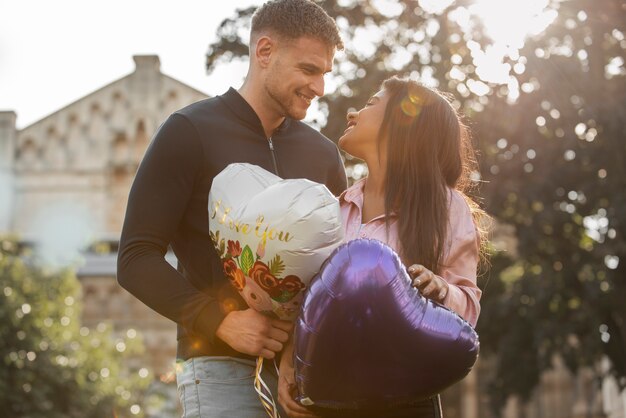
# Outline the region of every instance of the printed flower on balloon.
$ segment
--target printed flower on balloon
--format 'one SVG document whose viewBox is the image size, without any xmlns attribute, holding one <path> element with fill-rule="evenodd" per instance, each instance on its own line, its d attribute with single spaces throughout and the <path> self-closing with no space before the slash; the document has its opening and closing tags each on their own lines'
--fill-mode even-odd
<svg viewBox="0 0 626 418">
<path fill-rule="evenodd" d="M 284 180 L 259 167 L 243 163 L 236 163 L 228 166 L 214 179 L 209 196 L 209 231 L 215 249 L 221 260 L 224 274 L 252 309 L 283 319 L 294 320 L 298 314 L 307 284 L 318 271 L 324 261 L 341 242 L 343 238 L 338 201 L 324 185 L 303 179 Z"/>
<path fill-rule="evenodd" d="M 296 315 L 299 308 L 301 298 L 295 298 L 306 287 L 299 277 L 293 275 L 281 276 L 285 269 L 285 265 L 278 253 L 267 263 L 263 261 L 266 251 L 263 242 L 259 243 L 255 255 L 249 246 L 245 245 L 243 250 L 239 241 L 228 240 L 223 252 L 218 255 L 222 261 L 224 274 L 236 289 L 241 292 L 249 305 L 262 312 L 272 312 L 276 309 L 284 316 L 292 317 Z M 216 248 L 221 248 L 217 238 L 211 231 L 211 237 Z M 269 301 L 264 295 L 269 295 Z"/>
</svg>

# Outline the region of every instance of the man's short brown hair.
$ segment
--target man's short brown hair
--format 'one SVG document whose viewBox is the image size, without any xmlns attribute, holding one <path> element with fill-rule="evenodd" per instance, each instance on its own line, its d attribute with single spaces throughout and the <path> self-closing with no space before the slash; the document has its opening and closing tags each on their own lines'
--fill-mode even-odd
<svg viewBox="0 0 626 418">
<path fill-rule="evenodd" d="M 322 41 L 330 47 L 342 50 L 344 46 L 335 21 L 318 5 L 310 0 L 270 0 L 257 9 L 252 18 L 251 31 L 252 37 L 266 29 L 288 39 L 295 39 L 305 36 L 313 37 Z"/>
</svg>

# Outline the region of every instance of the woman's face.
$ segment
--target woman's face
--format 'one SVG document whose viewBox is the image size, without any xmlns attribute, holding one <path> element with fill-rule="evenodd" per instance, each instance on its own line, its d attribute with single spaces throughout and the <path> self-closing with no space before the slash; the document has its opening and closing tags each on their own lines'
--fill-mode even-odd
<svg viewBox="0 0 626 418">
<path fill-rule="evenodd" d="M 380 160 L 379 151 L 384 152 L 385 146 L 379 146 L 379 132 L 384 116 L 386 107 L 390 97 L 386 91 L 381 90 L 369 99 L 366 105 L 360 110 L 356 112 L 349 112 L 347 115 L 347 128 L 344 133 L 338 141 L 340 148 L 352 156 L 368 161 Z"/>
</svg>

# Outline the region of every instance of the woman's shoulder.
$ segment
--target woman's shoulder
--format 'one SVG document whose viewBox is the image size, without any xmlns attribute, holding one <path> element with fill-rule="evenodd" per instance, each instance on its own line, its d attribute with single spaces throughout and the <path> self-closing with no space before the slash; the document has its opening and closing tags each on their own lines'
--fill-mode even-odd
<svg viewBox="0 0 626 418">
<path fill-rule="evenodd" d="M 450 188 L 449 191 L 449 218 L 452 229 L 459 231 L 464 230 L 473 231 L 475 228 L 472 206 L 474 204 L 468 196 L 458 190 Z"/>
<path fill-rule="evenodd" d="M 471 210 L 469 202 L 469 198 L 465 194 L 458 190 L 452 188 L 448 188 L 449 196 L 449 205 L 451 210 L 461 211 L 471 213 Z"/>
</svg>

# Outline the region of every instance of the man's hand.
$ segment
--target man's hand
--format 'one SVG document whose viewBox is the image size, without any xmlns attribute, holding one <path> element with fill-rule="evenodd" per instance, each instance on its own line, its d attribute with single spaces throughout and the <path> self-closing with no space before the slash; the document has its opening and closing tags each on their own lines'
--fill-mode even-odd
<svg viewBox="0 0 626 418">
<path fill-rule="evenodd" d="M 446 281 L 439 277 L 422 265 L 414 264 L 407 269 L 413 280 L 413 286 L 419 289 L 420 293 L 425 297 L 434 300 L 434 301 L 442 304 L 449 290 L 449 285 Z"/>
<path fill-rule="evenodd" d="M 241 311 L 233 311 L 226 315 L 216 332 L 216 336 L 222 340 L 235 350 L 242 353 L 254 356 L 261 356 L 267 359 L 273 359 L 277 353 L 283 350 L 283 345 L 289 340 L 289 335 L 294 325 L 290 322 L 270 318 L 253 309 L 249 309 Z"/>
<path fill-rule="evenodd" d="M 295 382 L 294 370 L 292 358 L 293 354 L 293 344 L 290 343 L 286 345 L 282 355 L 279 370 L 278 393 L 278 399 L 279 403 L 287 414 L 289 418 L 317 418 L 310 411 L 296 402 L 295 397 L 297 394 L 297 388 Z"/>
</svg>

